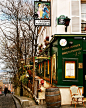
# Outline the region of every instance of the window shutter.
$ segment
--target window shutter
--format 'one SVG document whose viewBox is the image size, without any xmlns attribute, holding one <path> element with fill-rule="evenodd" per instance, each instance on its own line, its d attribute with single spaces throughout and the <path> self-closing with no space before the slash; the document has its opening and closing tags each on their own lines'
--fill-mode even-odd
<svg viewBox="0 0 86 108">
<path fill-rule="evenodd" d="M 71 0 L 71 33 L 81 33 L 81 21 L 80 12 L 81 12 L 80 9 L 81 11 L 80 6 L 80 0 Z"/>
</svg>

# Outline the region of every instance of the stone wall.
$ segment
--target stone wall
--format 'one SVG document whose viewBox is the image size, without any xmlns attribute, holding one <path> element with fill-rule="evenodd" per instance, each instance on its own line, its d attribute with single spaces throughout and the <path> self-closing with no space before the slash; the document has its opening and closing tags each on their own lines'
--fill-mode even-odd
<svg viewBox="0 0 86 108">
<path fill-rule="evenodd" d="M 16 87 L 18 88 L 14 89 L 14 94 L 20 96 L 20 87 Z"/>
<path fill-rule="evenodd" d="M 32 93 L 29 88 L 26 88 L 28 87 L 23 85 L 23 96 L 30 97 L 28 98 L 33 98 Z"/>
</svg>

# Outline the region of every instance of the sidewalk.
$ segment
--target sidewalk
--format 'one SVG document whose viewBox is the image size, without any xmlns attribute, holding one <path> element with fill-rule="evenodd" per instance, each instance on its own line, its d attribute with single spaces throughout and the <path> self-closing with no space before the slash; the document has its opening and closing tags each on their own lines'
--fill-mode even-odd
<svg viewBox="0 0 86 108">
<path fill-rule="evenodd" d="M 36 101 L 32 99 L 27 97 L 22 96 L 18 96 L 14 95 L 14 97 L 16 97 L 19 101 L 22 107 L 23 108 L 47 108 L 47 107 L 46 103 L 45 105 L 38 105 L 34 102 Z M 74 103 L 73 105 L 69 106 L 71 105 L 63 105 L 59 108 L 75 108 L 75 107 Z M 86 108 L 86 101 L 85 103 L 85 107 L 82 105 L 84 104 L 77 104 L 76 107 L 77 108 Z M 52 106 L 52 108 L 53 108 L 53 107 Z M 58 107 L 57 106 L 57 108 L 58 108 Z"/>
<path fill-rule="evenodd" d="M 59 108 L 75 108 L 75 104 L 71 105 L 72 106 L 68 105 L 64 105 Z M 86 104 L 85 102 L 85 107 L 82 105 L 84 104 L 77 104 L 76 107 L 77 108 L 86 108 Z"/>
</svg>

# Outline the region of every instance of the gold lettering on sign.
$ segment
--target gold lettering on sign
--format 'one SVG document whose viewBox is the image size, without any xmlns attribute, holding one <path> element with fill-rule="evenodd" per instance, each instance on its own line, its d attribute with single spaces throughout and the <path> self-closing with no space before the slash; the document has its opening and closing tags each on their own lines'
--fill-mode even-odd
<svg viewBox="0 0 86 108">
<path fill-rule="evenodd" d="M 74 52 L 82 50 L 82 47 L 74 50 L 63 52 L 62 55 Z"/>
<path fill-rule="evenodd" d="M 79 44 L 75 45 L 72 45 L 74 46 L 62 48 L 62 50 L 66 50 L 67 49 L 77 47 L 81 45 Z"/>
</svg>

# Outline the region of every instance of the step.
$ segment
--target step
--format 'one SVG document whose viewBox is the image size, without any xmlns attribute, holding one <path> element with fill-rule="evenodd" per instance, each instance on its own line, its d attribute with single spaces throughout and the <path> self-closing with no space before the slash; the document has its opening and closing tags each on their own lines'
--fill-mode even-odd
<svg viewBox="0 0 86 108">
<path fill-rule="evenodd" d="M 14 97 L 18 99 L 22 107 L 23 108 L 25 108 L 31 106 L 36 105 L 35 101 L 33 99 L 22 96 L 20 96 L 14 95 Z"/>
</svg>

